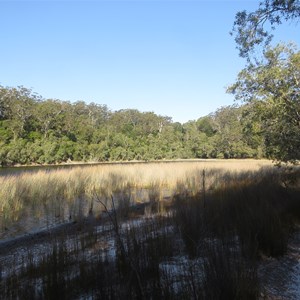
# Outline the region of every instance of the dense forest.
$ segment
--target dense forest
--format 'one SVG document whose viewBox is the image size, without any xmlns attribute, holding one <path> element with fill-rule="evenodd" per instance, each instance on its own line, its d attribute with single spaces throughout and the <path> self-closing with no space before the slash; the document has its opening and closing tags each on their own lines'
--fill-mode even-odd
<svg viewBox="0 0 300 300">
<path fill-rule="evenodd" d="M 0 166 L 8 166 L 18 164 L 49 164 L 74 161 L 88 161 L 92 162 L 115 161 L 202 158 L 258 158 L 267 157 L 280 162 L 298 163 L 300 158 L 300 52 L 295 44 L 281 44 L 271 47 L 272 32 L 283 20 L 297 22 L 300 16 L 300 8 L 299 1 L 262 1 L 254 12 L 239 11 L 236 15 L 232 32 L 241 57 L 245 57 L 247 62 L 244 69 L 239 72 L 236 82 L 227 88 L 227 92 L 232 94 L 240 105 L 222 107 L 215 112 L 184 124 L 173 122 L 171 117 L 157 115 L 152 112 L 141 112 L 135 109 L 127 109 L 112 111 L 105 105 L 81 101 L 69 102 L 56 99 L 45 99 L 26 87 L 5 87 L 0 85 Z M 271 29 L 265 26 L 266 22 L 271 25 Z M 201 106 L 199 102 L 199 117 L 201 114 Z M 253 51 L 260 47 L 260 51 Z"/>
<path fill-rule="evenodd" d="M 248 105 L 223 107 L 211 114 L 183 124 L 172 121 L 171 117 L 157 115 L 152 112 L 141 112 L 135 109 L 125 109 L 113 112 L 105 105 L 80 101 L 72 103 L 55 99 L 45 99 L 24 87 L 6 87 L 0 86 L 0 162 L 2 166 L 21 164 L 44 164 L 77 161 L 91 161 L 95 162 L 110 161 L 148 160 L 167 159 L 208 158 L 258 158 L 264 156 L 263 140 L 259 135 L 259 125 L 249 121 L 250 110 Z"/>
</svg>

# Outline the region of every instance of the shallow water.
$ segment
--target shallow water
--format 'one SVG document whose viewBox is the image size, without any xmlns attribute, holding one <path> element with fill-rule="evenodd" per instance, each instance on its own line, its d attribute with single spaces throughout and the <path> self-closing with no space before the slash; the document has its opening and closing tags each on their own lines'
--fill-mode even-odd
<svg viewBox="0 0 300 300">
<path fill-rule="evenodd" d="M 108 209 L 112 209 L 112 200 L 104 197 L 92 200 L 83 197 L 75 199 L 73 202 L 60 200 L 61 201 L 53 201 L 53 203 L 47 206 L 40 205 L 39 207 L 33 207 L 31 206 L 23 210 L 21 215 L 15 220 L 7 225 L 0 222 L 0 240 L 16 237 L 25 234 L 37 232 L 45 229 L 49 229 L 61 224 L 80 220 L 91 214 L 96 217 L 102 214 L 105 210 L 104 204 Z M 131 206 L 135 205 L 138 203 L 145 203 L 149 202 L 149 189 L 137 188 L 139 189 L 131 190 L 130 197 L 124 201 L 121 208 L 125 210 Z M 115 203 L 114 205 L 118 208 L 124 196 L 121 194 L 114 194 L 113 196 Z M 161 190 L 162 198 L 166 199 L 170 198 L 172 192 L 167 189 Z M 152 214 L 150 210 L 148 214 Z M 91 204 L 92 206 L 92 212 L 91 209 Z"/>
<path fill-rule="evenodd" d="M 300 299 L 300 227 L 297 232 L 294 234 L 290 240 L 287 253 L 282 257 L 276 258 L 269 258 L 264 260 L 261 265 L 259 270 L 260 278 L 262 284 L 263 290 L 262 295 L 262 299 L 277 299 L 296 300 Z"/>
</svg>

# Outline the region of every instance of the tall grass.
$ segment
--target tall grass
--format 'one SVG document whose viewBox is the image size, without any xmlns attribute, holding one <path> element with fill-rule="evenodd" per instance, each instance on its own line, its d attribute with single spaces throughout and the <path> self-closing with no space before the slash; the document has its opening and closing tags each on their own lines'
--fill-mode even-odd
<svg viewBox="0 0 300 300">
<path fill-rule="evenodd" d="M 116 207 L 116 211 L 109 211 L 109 203 L 113 197 L 104 202 L 107 213 L 113 216 L 111 226 L 107 225 L 104 218 L 91 223 L 85 222 L 78 224 L 75 233 L 61 232 L 39 248 L 34 250 L 30 244 L 27 252 L 14 252 L 14 263 L 2 267 L 5 271 L 0 282 L 0 298 L 9 299 L 212 299 L 258 299 L 261 290 L 257 270 L 260 259 L 265 255 L 276 257 L 285 253 L 287 244 L 294 225 L 300 221 L 299 184 L 300 173 L 299 169 L 289 170 L 272 168 L 267 170 L 240 172 L 216 169 L 203 171 L 202 167 L 186 174 L 186 181 L 180 180 L 170 173 L 174 187 L 167 213 L 151 215 L 146 218 L 128 220 L 137 207 L 130 207 L 135 186 L 126 181 L 125 175 L 113 173 L 105 181 L 107 186 L 125 200 L 123 205 Z M 161 200 L 160 188 L 164 189 L 169 179 L 164 178 L 162 187 L 156 177 L 152 187 L 147 181 L 148 188 L 152 189 L 148 198 L 153 203 Z M 104 186 L 98 189 L 94 186 L 90 190 L 90 197 L 97 196 L 95 201 L 102 202 L 101 193 Z M 82 198 L 85 194 L 85 189 L 77 188 Z M 85 178 L 84 172 L 78 172 L 76 177 Z M 111 248 L 102 245 L 111 243 Z"/>
<path fill-rule="evenodd" d="M 207 236 L 218 238 L 224 237 L 237 238 L 241 246 L 249 256 L 256 256 L 261 254 L 269 256 L 278 256 L 285 253 L 290 232 L 292 231 L 294 224 L 300 222 L 300 203 L 299 198 L 300 186 L 299 182 L 300 170 L 295 168 L 295 171 L 272 169 L 256 172 L 245 172 L 240 174 L 232 173 L 224 173 L 220 176 L 217 188 L 207 191 L 204 200 L 203 193 L 188 196 L 179 194 L 175 197 L 175 219 L 191 256 L 196 255 L 202 240 Z M 288 179 L 297 178 L 298 182 Z M 291 183 L 286 186 L 287 180 Z"/>
<path fill-rule="evenodd" d="M 95 193 L 105 201 L 111 197 L 126 193 L 132 203 L 152 201 L 158 203 L 160 199 L 185 190 L 196 194 L 201 188 L 201 176 L 203 169 L 207 169 L 207 187 L 215 185 L 219 170 L 229 170 L 235 172 L 247 169 L 256 170 L 261 166 L 271 164 L 267 161 L 242 160 L 237 162 L 233 161 L 178 162 L 170 163 L 155 163 L 114 165 L 78 166 L 66 169 L 42 170 L 35 172 L 26 172 L 0 177 L 0 211 L 1 215 L 0 224 L 2 235 L 5 228 L 11 229 L 17 220 L 21 222 L 30 216 L 36 220 L 46 218 L 47 224 L 79 218 L 86 215 L 92 208 L 98 214 L 102 208 L 93 201 Z"/>
</svg>

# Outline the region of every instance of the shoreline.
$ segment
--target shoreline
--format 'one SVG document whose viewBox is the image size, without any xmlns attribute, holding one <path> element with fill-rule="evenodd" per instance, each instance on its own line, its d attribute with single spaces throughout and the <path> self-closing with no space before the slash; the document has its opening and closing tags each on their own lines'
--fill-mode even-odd
<svg viewBox="0 0 300 300">
<path fill-rule="evenodd" d="M 115 161 L 93 162 L 88 162 L 76 161 L 66 162 L 54 164 L 18 164 L 7 166 L 0 166 L 0 170 L 2 169 L 17 168 L 15 169 L 21 168 L 25 168 L 48 167 L 59 167 L 71 166 L 92 165 L 90 166 L 97 165 L 118 165 L 135 164 L 158 163 L 164 163 L 197 162 L 215 162 L 238 161 L 260 161 L 273 162 L 272 160 L 264 158 L 259 159 L 251 158 L 233 158 L 225 159 L 215 158 L 217 159 L 209 158 L 208 159 L 202 158 L 195 158 L 191 159 L 185 159 L 163 160 L 142 160 L 120 161 Z"/>
</svg>

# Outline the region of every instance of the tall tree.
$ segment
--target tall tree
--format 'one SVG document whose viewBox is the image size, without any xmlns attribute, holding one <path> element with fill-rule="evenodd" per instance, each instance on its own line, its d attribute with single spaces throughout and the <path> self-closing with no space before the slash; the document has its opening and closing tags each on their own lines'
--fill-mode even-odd
<svg viewBox="0 0 300 300">
<path fill-rule="evenodd" d="M 249 59 L 251 53 L 255 48 L 255 46 L 261 44 L 265 46 L 268 46 L 273 36 L 271 33 L 274 29 L 284 21 L 297 21 L 300 17 L 300 0 L 265 0 L 260 3 L 258 9 L 253 12 L 241 11 L 236 14 L 235 20 L 232 33 L 235 37 L 235 40 L 241 56 Z"/>
<path fill-rule="evenodd" d="M 44 136 L 44 138 L 48 137 L 49 132 L 51 129 L 55 129 L 55 127 L 58 123 L 57 116 L 63 112 L 63 106 L 61 102 L 62 101 L 49 99 L 49 100 L 39 102 L 35 107 L 35 117 L 39 122 L 41 129 L 40 129 Z"/>
<path fill-rule="evenodd" d="M 30 119 L 32 116 L 32 109 L 34 105 L 40 98 L 29 89 L 21 86 L 16 88 L 6 88 L 0 87 L 0 112 L 1 118 L 9 120 L 7 128 L 12 131 L 15 140 L 20 137 L 21 137 L 29 123 Z"/>
<path fill-rule="evenodd" d="M 270 157 L 276 160 L 286 162 L 295 162 L 300 159 L 300 52 L 296 50 L 296 46 L 286 45 L 278 45 L 265 51 L 263 59 L 259 62 L 250 64 L 238 74 L 238 78 L 236 83 L 229 87 L 228 92 L 233 93 L 236 99 L 251 103 L 256 117 L 259 117 L 262 125 L 261 130 L 265 142 L 267 153 Z"/>
</svg>

